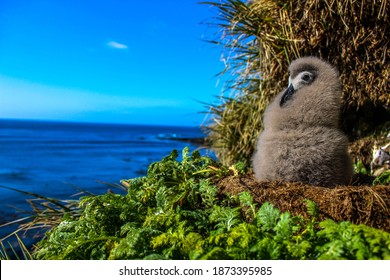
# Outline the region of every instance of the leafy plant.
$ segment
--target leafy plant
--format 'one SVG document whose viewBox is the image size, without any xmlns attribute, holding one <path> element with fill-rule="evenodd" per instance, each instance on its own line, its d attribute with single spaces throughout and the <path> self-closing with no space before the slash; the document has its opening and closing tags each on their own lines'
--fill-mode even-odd
<svg viewBox="0 0 390 280">
<path fill-rule="evenodd" d="M 373 182 L 373 185 L 389 185 L 390 183 L 390 170 L 389 170 L 382 173 L 377 177 L 375 179 Z"/>
<path fill-rule="evenodd" d="M 361 160 L 359 160 L 353 165 L 354 171 L 354 173 L 359 174 L 364 174 L 364 175 L 368 174 L 368 172 L 363 163 Z"/>
<path fill-rule="evenodd" d="M 33 257 L 37 259 L 330 259 L 390 259 L 390 234 L 364 225 L 354 225 L 348 222 L 337 223 L 330 220 L 318 222 L 318 210 L 313 202 L 306 200 L 309 218 L 282 213 L 268 202 L 258 206 L 247 191 L 233 197 L 220 194 L 215 183 L 220 178 L 228 174 L 235 174 L 235 170 L 221 166 L 210 158 L 201 156 L 198 152 L 190 153 L 187 147 L 182 153 L 182 160 L 178 162 L 178 152 L 174 151 L 161 161 L 151 164 L 146 177 L 121 181 L 129 189 L 126 195 L 108 193 L 103 195 L 83 197 L 79 203 L 80 215 L 75 217 L 65 215 L 61 223 L 48 232 L 46 238 L 39 243 Z"/>
</svg>

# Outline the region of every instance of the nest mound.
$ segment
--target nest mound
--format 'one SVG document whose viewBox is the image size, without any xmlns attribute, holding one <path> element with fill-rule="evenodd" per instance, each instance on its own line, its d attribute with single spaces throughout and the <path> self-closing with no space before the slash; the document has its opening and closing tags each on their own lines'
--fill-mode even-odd
<svg viewBox="0 0 390 280">
<path fill-rule="evenodd" d="M 252 175 L 247 175 L 243 176 L 231 176 L 223 178 L 218 184 L 221 193 L 237 194 L 244 191 L 250 192 L 258 204 L 262 204 L 267 201 L 272 204 L 283 212 L 287 211 L 294 215 L 308 216 L 305 200 L 307 199 L 316 203 L 319 210 L 319 219 L 324 220 L 329 218 L 338 222 L 345 221 L 349 221 L 355 224 L 363 224 L 390 232 L 390 186 L 341 186 L 333 188 L 329 188 L 306 185 L 302 183 L 274 182 L 257 182 Z"/>
</svg>

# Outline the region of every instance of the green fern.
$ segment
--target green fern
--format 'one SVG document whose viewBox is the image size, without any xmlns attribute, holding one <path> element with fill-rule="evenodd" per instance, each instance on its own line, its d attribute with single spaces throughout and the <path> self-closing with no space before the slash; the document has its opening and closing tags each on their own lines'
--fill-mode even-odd
<svg viewBox="0 0 390 280">
<path fill-rule="evenodd" d="M 309 218 L 294 216 L 287 212 L 282 213 L 268 202 L 257 206 L 249 192 L 244 192 L 235 196 L 221 195 L 214 183 L 224 173 L 231 174 L 228 168 L 224 168 L 210 158 L 200 156 L 198 152 L 191 153 L 186 148 L 182 153 L 182 160 L 178 162 L 179 153 L 174 151 L 159 162 L 154 163 L 150 166 L 146 177 L 122 181 L 128 188 L 127 195 L 107 194 L 96 196 L 88 196 L 81 199 L 79 205 L 80 209 L 78 217 L 65 216 L 60 224 L 47 233 L 47 237 L 39 243 L 37 249 L 33 255 L 35 259 L 268 259 L 390 259 L 390 234 L 370 227 L 343 222 L 339 223 L 330 220 L 318 222 L 318 209 L 314 202 L 306 200 Z"/>
<path fill-rule="evenodd" d="M 280 215 L 280 211 L 272 206 L 269 202 L 265 202 L 260 208 L 257 214 L 257 225 L 263 229 L 261 230 L 267 231 L 271 230 L 275 227 Z"/>
</svg>

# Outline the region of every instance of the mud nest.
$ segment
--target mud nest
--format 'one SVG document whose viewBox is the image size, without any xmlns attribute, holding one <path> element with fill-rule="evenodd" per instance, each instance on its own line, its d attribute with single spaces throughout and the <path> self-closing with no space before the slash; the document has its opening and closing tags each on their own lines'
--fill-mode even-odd
<svg viewBox="0 0 390 280">
<path fill-rule="evenodd" d="M 329 218 L 339 222 L 342 221 L 349 221 L 355 224 L 363 224 L 390 232 L 390 186 L 341 186 L 334 188 L 328 188 L 312 186 L 299 183 L 275 182 L 257 182 L 252 175 L 246 175 L 244 176 L 232 176 L 222 179 L 218 184 L 221 193 L 237 194 L 244 191 L 250 192 L 256 202 L 260 205 L 267 201 L 272 204 L 283 212 L 287 211 L 294 215 L 300 215 L 304 217 L 308 217 L 307 207 L 305 201 L 307 199 L 316 203 L 319 210 L 319 219 L 324 220 Z"/>
</svg>

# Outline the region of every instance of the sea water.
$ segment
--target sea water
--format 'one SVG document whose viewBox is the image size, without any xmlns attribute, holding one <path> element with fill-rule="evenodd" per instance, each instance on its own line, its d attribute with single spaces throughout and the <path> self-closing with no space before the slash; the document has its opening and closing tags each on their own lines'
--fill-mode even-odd
<svg viewBox="0 0 390 280">
<path fill-rule="evenodd" d="M 0 185 L 3 186 L 59 199 L 69 199 L 74 194 L 81 190 L 96 194 L 101 194 L 112 188 L 112 184 L 118 184 L 121 179 L 126 179 L 145 176 L 149 165 L 153 162 L 159 161 L 174 149 L 180 151 L 187 145 L 191 151 L 202 148 L 198 145 L 182 140 L 198 139 L 204 137 L 199 127 L 148 126 L 140 125 L 80 123 L 37 121 L 0 120 Z M 29 209 L 26 199 L 32 198 L 25 194 L 0 188 L 0 225 L 23 216 L 23 212 Z M 0 240 L 7 232 L 6 228 L 0 228 Z M 203 149 L 201 154 L 208 154 L 207 150 Z"/>
</svg>

